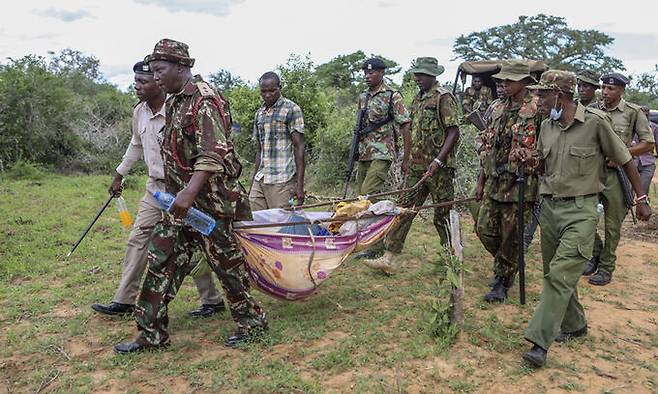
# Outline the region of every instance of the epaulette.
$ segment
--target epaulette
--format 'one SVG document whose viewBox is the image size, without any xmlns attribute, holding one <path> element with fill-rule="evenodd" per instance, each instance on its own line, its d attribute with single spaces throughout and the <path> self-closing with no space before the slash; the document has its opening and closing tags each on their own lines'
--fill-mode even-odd
<svg viewBox="0 0 658 394">
<path fill-rule="evenodd" d="M 597 116 L 603 119 L 606 119 L 608 116 L 608 114 L 604 111 L 596 108 L 590 107 L 585 107 L 585 112 L 588 112 Z"/>
<path fill-rule="evenodd" d="M 641 106 L 635 103 L 630 102 L 626 101 L 626 105 L 633 109 L 637 111 L 641 111 Z"/>
<path fill-rule="evenodd" d="M 203 81 L 199 81 L 194 83 L 203 97 L 210 97 L 217 96 L 215 92 L 210 86 L 207 82 Z"/>
</svg>

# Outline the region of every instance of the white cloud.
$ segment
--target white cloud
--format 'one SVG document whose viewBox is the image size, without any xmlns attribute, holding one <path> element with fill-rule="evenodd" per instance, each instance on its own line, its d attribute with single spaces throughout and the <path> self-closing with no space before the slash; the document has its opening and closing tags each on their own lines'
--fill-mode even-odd
<svg viewBox="0 0 658 394">
<path fill-rule="evenodd" d="M 244 0 L 134 0 L 138 3 L 143 4 L 155 5 L 164 8 L 173 12 L 188 12 L 205 13 L 220 16 L 224 16 L 228 15 L 232 6 L 243 1 Z"/>
<path fill-rule="evenodd" d="M 60 20 L 64 22 L 72 22 L 83 18 L 92 16 L 90 12 L 86 10 L 82 9 L 74 10 L 70 10 L 60 9 L 51 7 L 46 9 L 36 9 L 32 11 L 35 15 L 43 17 L 52 18 Z"/>
</svg>

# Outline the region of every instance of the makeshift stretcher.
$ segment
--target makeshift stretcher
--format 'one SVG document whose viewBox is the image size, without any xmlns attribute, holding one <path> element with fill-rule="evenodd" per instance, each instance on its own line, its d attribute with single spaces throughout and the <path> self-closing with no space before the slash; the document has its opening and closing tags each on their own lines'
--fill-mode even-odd
<svg viewBox="0 0 658 394">
<path fill-rule="evenodd" d="M 381 201 L 362 211 L 360 218 L 350 220 L 332 219 L 334 212 L 320 212 L 290 211 L 282 209 L 272 209 L 253 212 L 253 220 L 235 223 L 236 235 L 246 258 L 246 271 L 253 285 L 267 294 L 284 300 L 299 300 L 312 294 L 322 282 L 326 280 L 348 257 L 352 252 L 362 250 L 383 239 L 387 233 L 397 222 L 401 210 L 389 201 Z M 327 228 L 342 223 L 336 234 L 331 234 Z"/>
<path fill-rule="evenodd" d="M 267 294 L 280 299 L 289 300 L 299 300 L 309 296 L 348 258 L 351 253 L 366 249 L 384 238 L 388 232 L 398 223 L 399 217 L 405 210 L 396 206 L 393 202 L 386 200 L 363 207 L 359 207 L 360 201 L 337 207 L 336 212 L 314 212 L 299 210 L 272 209 L 253 212 L 253 221 L 235 222 L 235 231 L 246 260 L 245 268 L 250 280 L 255 287 Z M 472 200 L 468 198 L 456 201 L 419 207 L 415 210 L 451 205 Z"/>
</svg>

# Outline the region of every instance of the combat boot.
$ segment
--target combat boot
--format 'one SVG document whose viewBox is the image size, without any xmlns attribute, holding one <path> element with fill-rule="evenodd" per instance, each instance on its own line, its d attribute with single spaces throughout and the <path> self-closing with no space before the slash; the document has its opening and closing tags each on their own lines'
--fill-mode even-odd
<svg viewBox="0 0 658 394">
<path fill-rule="evenodd" d="M 367 266 L 374 269 L 379 269 L 389 276 L 395 274 L 399 269 L 401 265 L 400 261 L 395 254 L 389 251 L 385 251 L 383 255 L 377 259 L 373 259 L 365 260 L 364 263 Z"/>
<path fill-rule="evenodd" d="M 588 261 L 588 262 L 585 269 L 583 273 L 584 276 L 588 276 L 593 274 L 597 271 L 599 263 L 600 262 L 598 257 L 594 256 Z"/>
<path fill-rule="evenodd" d="M 491 291 L 484 296 L 484 301 L 492 303 L 499 302 L 503 302 L 507 298 L 507 294 L 508 288 L 506 285 L 506 281 L 501 277 L 497 277 L 493 284 Z"/>
<path fill-rule="evenodd" d="M 534 367 L 538 368 L 544 366 L 546 362 L 547 356 L 547 350 L 544 349 L 537 345 L 534 345 L 531 350 L 528 351 L 523 354 L 523 359 L 529 363 Z"/>
<path fill-rule="evenodd" d="M 604 286 L 610 283 L 612 276 L 612 274 L 604 271 L 599 270 L 592 276 L 588 279 L 588 282 L 593 285 L 602 286 Z"/>
</svg>

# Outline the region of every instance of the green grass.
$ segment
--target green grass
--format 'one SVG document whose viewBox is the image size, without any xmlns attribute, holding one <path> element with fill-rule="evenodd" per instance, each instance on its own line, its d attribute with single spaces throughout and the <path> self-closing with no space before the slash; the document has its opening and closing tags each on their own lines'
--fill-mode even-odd
<svg viewBox="0 0 658 394">
<path fill-rule="evenodd" d="M 577 360 L 550 361 L 553 370 L 569 378 L 548 379 L 549 372 L 536 372 L 519 361 L 521 352 L 528 346 L 521 337 L 541 292 L 541 265 L 537 238 L 528 256 L 528 305 L 520 306 L 516 289 L 504 305 L 491 305 L 481 301 L 491 275 L 491 259 L 474 236 L 470 219 L 463 217 L 466 263 L 466 320 L 464 331 L 453 346 L 447 348 L 428 334 L 427 318 L 437 279 L 433 272 L 438 253 L 438 238 L 430 220 L 416 219 L 404 252 L 405 268 L 392 279 L 370 270 L 357 261 L 347 261 L 311 298 L 295 303 L 278 301 L 253 291 L 268 313 L 270 332 L 262 341 L 234 350 L 225 349 L 222 342 L 235 326 L 227 313 L 202 321 L 189 320 L 185 314 L 200 303 L 191 279 L 187 279 L 170 308 L 171 347 L 164 351 L 125 356 L 112 353 L 113 344 L 132 338 L 136 332 L 132 318 L 105 318 L 90 311 L 89 304 L 110 301 L 117 285 L 128 233 L 121 226 L 113 203 L 73 255 L 66 259 L 67 252 L 105 201 L 109 176 L 68 177 L 50 174 L 35 180 L 4 180 L 0 185 L 0 324 L 0 391 L 25 391 L 88 392 L 97 390 L 137 392 L 304 392 L 476 392 L 501 384 L 519 384 L 539 390 L 555 389 L 581 391 L 585 382 L 576 378 L 592 369 Z M 607 334 L 595 339 L 569 344 L 568 351 L 575 356 L 600 345 L 613 350 L 602 352 L 599 359 L 639 365 L 637 383 L 655 388 L 655 366 L 650 358 L 615 357 L 614 346 L 627 346 L 629 356 L 635 345 L 615 342 Z M 131 178 L 124 195 L 133 214 L 143 193 L 144 178 Z M 647 329 L 637 332 L 654 348 L 658 337 Z M 619 335 L 632 338 L 632 327 L 622 322 L 610 331 L 622 330 Z M 647 311 L 656 310 L 656 294 L 650 294 Z M 621 301 L 616 298 L 605 301 L 611 309 Z M 623 297 L 632 297 L 633 289 L 623 289 Z M 594 298 L 603 297 L 598 290 Z"/>
</svg>

